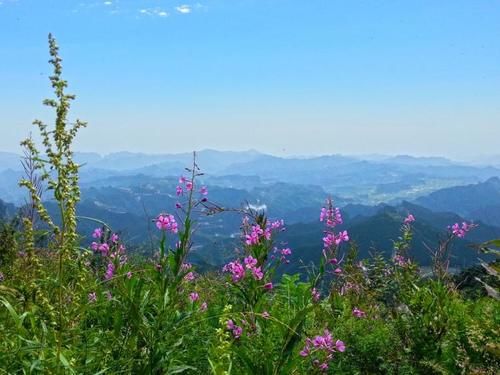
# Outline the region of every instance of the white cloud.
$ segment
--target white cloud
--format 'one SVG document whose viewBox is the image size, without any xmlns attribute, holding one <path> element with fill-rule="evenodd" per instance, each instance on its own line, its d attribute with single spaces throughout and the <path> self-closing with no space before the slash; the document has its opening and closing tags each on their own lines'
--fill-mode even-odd
<svg viewBox="0 0 500 375">
<path fill-rule="evenodd" d="M 140 9 L 139 12 L 140 13 L 144 15 L 153 16 L 165 17 L 169 16 L 169 13 L 159 8 L 148 8 L 144 9 Z"/>
<path fill-rule="evenodd" d="M 192 9 L 190 5 L 180 5 L 175 8 L 179 13 L 183 14 L 187 14 L 191 13 Z"/>
<path fill-rule="evenodd" d="M 107 6 L 112 5 L 112 1 L 105 1 L 104 4 L 105 5 Z"/>
</svg>

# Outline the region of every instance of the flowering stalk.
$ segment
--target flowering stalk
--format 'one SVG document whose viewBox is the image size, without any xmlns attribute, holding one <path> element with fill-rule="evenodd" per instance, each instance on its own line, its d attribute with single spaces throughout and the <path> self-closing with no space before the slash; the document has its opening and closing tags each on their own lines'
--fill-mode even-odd
<svg viewBox="0 0 500 375">
<path fill-rule="evenodd" d="M 53 74 L 50 79 L 56 98 L 44 100 L 43 104 L 54 109 L 56 113 L 55 126 L 53 130 L 48 130 L 48 126 L 38 119 L 32 123 L 38 127 L 45 149 L 43 158 L 31 137 L 25 140 L 21 144 L 32 158 L 34 171 L 41 171 L 40 181 L 47 183 L 48 190 L 54 190 L 54 197 L 59 207 L 60 219 L 60 226 L 55 224 L 41 200 L 37 185 L 31 179 L 21 179 L 20 184 L 28 189 L 32 203 L 41 219 L 47 224 L 54 235 L 57 243 L 58 255 L 58 269 L 57 273 L 58 291 L 58 346 L 56 355 L 59 363 L 61 351 L 64 326 L 64 316 L 65 304 L 63 300 L 63 290 L 66 283 L 64 269 L 65 261 L 76 247 L 78 240 L 77 227 L 76 206 L 80 198 L 80 190 L 78 184 L 78 173 L 79 167 L 73 160 L 72 143 L 79 129 L 87 125 L 78 119 L 68 130 L 67 117 L 71 102 L 76 96 L 64 93 L 68 82 L 62 79 L 62 60 L 59 55 L 57 43 L 51 34 L 49 34 L 49 47 L 51 58 L 50 62 L 54 70 Z M 29 224 L 25 221 L 28 231 L 33 231 Z"/>
<path fill-rule="evenodd" d="M 448 226 L 448 232 L 445 239 L 440 241 L 437 248 L 433 250 L 429 249 L 431 253 L 433 264 L 433 273 L 440 281 L 446 278 L 448 274 L 448 270 L 450 262 L 452 246 L 453 241 L 457 238 L 461 239 L 465 238 L 466 234 L 473 229 L 477 227 L 477 224 L 464 222 L 460 224 L 458 223 Z"/>
<path fill-rule="evenodd" d="M 340 276 L 343 272 L 339 264 L 343 261 L 337 259 L 338 251 L 342 243 L 349 241 L 349 236 L 346 230 L 335 232 L 335 228 L 339 225 L 343 224 L 343 219 L 339 208 L 334 207 L 332 199 L 328 198 L 324 207 L 322 207 L 319 218 L 320 222 L 324 222 L 325 226 L 323 241 L 323 248 L 322 255 L 319 266 L 318 273 L 311 278 L 311 295 L 313 302 L 318 302 L 320 298 L 320 293 L 318 289 L 318 285 L 325 273 L 327 265 L 330 265 L 332 270 L 333 275 Z"/>
</svg>

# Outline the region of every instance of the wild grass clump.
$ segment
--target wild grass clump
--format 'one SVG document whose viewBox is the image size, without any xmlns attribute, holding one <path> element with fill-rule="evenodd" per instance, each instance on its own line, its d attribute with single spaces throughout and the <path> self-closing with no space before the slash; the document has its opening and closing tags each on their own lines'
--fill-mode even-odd
<svg viewBox="0 0 500 375">
<path fill-rule="evenodd" d="M 130 262 L 125 242 L 112 229 L 98 220 L 90 248 L 82 248 L 77 230 L 77 204 L 79 200 L 78 166 L 73 160 L 72 143 L 83 122 L 68 123 L 67 116 L 73 96 L 65 93 L 67 83 L 62 78 L 61 60 L 55 40 L 49 35 L 51 61 L 54 71 L 51 81 L 56 97 L 43 102 L 55 110 L 55 127 L 36 121 L 44 149 L 40 152 L 32 138 L 25 141 L 27 178 L 20 183 L 29 190 L 29 199 L 19 221 L 5 224 L 0 228 L 0 373 L 147 374 L 310 374 L 319 373 L 352 374 L 496 374 L 500 364 L 500 307 L 494 287 L 481 280 L 489 289 L 489 295 L 462 293 L 447 271 L 452 242 L 465 236 L 475 226 L 467 223 L 451 225 L 444 240 L 434 251 L 433 277 L 424 277 L 411 258 L 412 223 L 417 219 L 410 214 L 402 220 L 401 237 L 394 242 L 394 256 L 388 260 L 381 257 L 358 261 L 356 245 L 350 242 L 348 232 L 336 229 L 342 222 L 341 212 L 329 199 L 319 213 L 325 227 L 320 264 L 310 269 L 307 278 L 285 274 L 292 250 L 276 240 L 278 233 L 285 230 L 285 223 L 250 210 L 242 212 L 240 255 L 223 267 L 218 273 L 200 274 L 188 260 L 198 215 L 217 213 L 223 209 L 210 202 L 208 189 L 197 182 L 201 173 L 194 157 L 186 176 L 181 176 L 176 191 L 179 203 L 156 216 L 155 223 L 160 239 L 154 256 Z M 41 199 L 43 190 L 51 193 L 60 210 L 58 218 L 51 218 Z M 497 277 L 496 264 L 485 265 L 492 278 Z"/>
</svg>

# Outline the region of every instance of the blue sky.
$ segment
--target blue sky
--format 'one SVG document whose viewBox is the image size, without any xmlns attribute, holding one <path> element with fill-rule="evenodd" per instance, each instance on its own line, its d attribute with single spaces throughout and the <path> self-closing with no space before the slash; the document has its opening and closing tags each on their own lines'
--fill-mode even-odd
<svg viewBox="0 0 500 375">
<path fill-rule="evenodd" d="M 47 35 L 51 31 L 58 39 L 70 90 L 78 95 L 72 114 L 90 123 L 77 140 L 77 149 L 105 153 L 122 150 L 150 152 L 176 152 L 207 148 L 239 150 L 252 148 L 279 155 L 341 153 L 367 153 L 443 155 L 461 159 L 478 155 L 499 153 L 500 135 L 500 1 L 484 0 L 453 1 L 263 0 L 203 0 L 192 2 L 164 0 L 111 1 L 0 0 L 0 132 L 0 150 L 17 151 L 19 140 L 29 132 L 33 118 L 51 119 L 50 114 L 41 105 L 41 100 L 49 95 Z"/>
</svg>

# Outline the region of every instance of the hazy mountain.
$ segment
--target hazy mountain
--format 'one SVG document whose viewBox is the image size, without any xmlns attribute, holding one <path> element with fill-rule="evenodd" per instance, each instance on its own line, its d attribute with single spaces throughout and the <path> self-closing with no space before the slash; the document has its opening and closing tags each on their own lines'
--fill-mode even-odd
<svg viewBox="0 0 500 375">
<path fill-rule="evenodd" d="M 285 183 L 297 185 L 316 185 L 328 193 L 338 195 L 358 203 L 374 205 L 383 202 L 395 204 L 403 200 L 412 200 L 440 189 L 454 186 L 480 182 L 494 176 L 500 176 L 500 169 L 489 167 L 473 167 L 441 158 L 420 158 L 403 155 L 395 156 L 379 156 L 365 161 L 360 157 L 337 155 L 303 158 L 282 158 L 251 151 L 237 152 L 204 150 L 197 153 L 197 163 L 206 174 L 205 179 L 218 186 L 240 188 L 246 190 L 268 183 Z M 82 164 L 80 179 L 82 186 L 90 186 L 106 179 L 128 178 L 132 181 L 135 176 L 157 177 L 180 176 L 192 162 L 192 153 L 151 155 L 139 153 L 120 152 L 102 156 L 94 153 L 75 153 L 75 159 Z M 0 198 L 20 204 L 24 200 L 25 192 L 21 189 L 14 188 L 20 176 L 20 165 L 15 154 L 0 154 Z M 18 165 L 17 169 L 6 169 L 14 165 Z"/>
<path fill-rule="evenodd" d="M 15 171 L 22 170 L 21 157 L 20 155 L 14 153 L 4 152 L 0 152 L 0 172 L 11 169 Z"/>
<path fill-rule="evenodd" d="M 444 211 L 455 212 L 469 218 L 483 221 L 490 224 L 500 226 L 500 178 L 494 177 L 482 183 L 453 187 L 439 190 L 423 197 L 416 199 L 418 204 L 435 211 Z"/>
<path fill-rule="evenodd" d="M 401 233 L 401 224 L 404 218 L 410 212 L 414 214 L 417 220 L 414 224 L 414 237 L 410 256 L 423 266 L 430 266 L 431 260 L 428 247 L 434 248 L 440 239 L 444 238 L 447 231 L 447 226 L 456 222 L 461 222 L 465 219 L 453 213 L 437 213 L 427 209 L 408 202 L 404 202 L 396 207 L 385 205 L 377 207 L 365 207 L 367 212 L 361 213 L 363 207 L 356 207 L 358 214 L 353 214 L 352 206 L 347 206 L 343 224 L 338 230 L 347 229 L 351 238 L 359 247 L 359 258 L 366 258 L 373 254 L 378 253 L 388 257 L 392 257 L 393 247 L 393 240 L 397 240 Z M 285 270 L 289 272 L 301 271 L 302 265 L 318 261 L 321 254 L 324 226 L 316 219 L 314 222 L 289 224 L 280 239 L 286 242 L 286 246 L 292 247 L 293 253 L 291 265 Z M 488 239 L 500 237 L 500 228 L 480 223 L 479 227 L 468 233 L 467 239 L 457 239 L 454 243 L 452 254 L 451 265 L 460 268 L 476 263 L 479 255 L 471 248 L 472 244 L 484 241 Z M 197 257 L 203 259 L 204 263 L 216 265 L 221 263 L 221 257 L 224 262 L 234 257 L 234 253 L 226 251 L 225 258 L 219 253 L 212 259 L 213 250 L 209 247 L 204 247 L 198 251 Z M 233 249 L 239 245 L 238 239 L 229 239 L 225 241 L 225 249 Z"/>
<path fill-rule="evenodd" d="M 17 211 L 16 207 L 12 204 L 0 200 L 0 222 L 6 220 L 13 217 Z"/>
<path fill-rule="evenodd" d="M 163 168 L 167 170 L 179 166 L 181 171 L 186 167 L 191 166 L 193 161 L 193 153 L 165 154 L 150 154 L 126 152 L 119 152 L 101 156 L 97 154 L 87 153 L 75 153 L 75 160 L 86 163 L 86 166 L 91 169 L 105 169 L 113 171 L 133 171 L 134 174 L 144 172 L 143 170 L 152 167 L 156 174 Z M 243 151 L 239 152 L 229 151 L 203 150 L 196 153 L 197 162 L 203 169 L 207 173 L 217 173 L 234 163 L 247 162 L 252 160 L 261 155 L 255 151 Z M 168 175 L 163 172 L 162 176 Z"/>
</svg>

